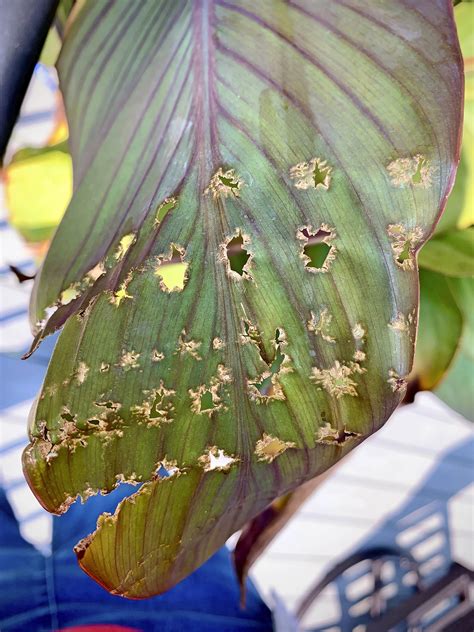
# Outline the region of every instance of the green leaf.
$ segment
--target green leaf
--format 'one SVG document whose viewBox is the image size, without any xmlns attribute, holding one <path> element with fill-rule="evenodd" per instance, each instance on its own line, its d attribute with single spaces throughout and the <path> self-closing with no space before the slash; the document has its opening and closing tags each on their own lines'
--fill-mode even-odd
<svg viewBox="0 0 474 632">
<path fill-rule="evenodd" d="M 418 260 L 420 267 L 454 277 L 470 276 L 474 276 L 474 226 L 463 230 L 457 230 L 446 232 L 432 238 L 425 244 L 420 253 Z"/>
<path fill-rule="evenodd" d="M 384 423 L 401 399 L 412 363 L 418 296 L 416 253 L 431 232 L 449 191 L 459 156 L 462 82 L 461 61 L 449 3 L 402 4 L 251 1 L 168 2 L 86 3 L 68 31 L 59 69 L 69 121 L 76 191 L 35 284 L 31 310 L 38 341 L 64 324 L 30 424 L 31 443 L 24 455 L 24 470 L 32 488 L 46 509 L 60 514 L 79 495 L 106 492 L 124 480 L 142 484 L 135 495 L 121 502 L 114 516 L 101 516 L 96 532 L 77 545 L 81 566 L 107 589 L 127 597 L 142 598 L 168 589 L 207 559 L 228 537 L 276 498 L 323 472 Z"/>
<path fill-rule="evenodd" d="M 474 284 L 473 279 L 446 279 L 456 303 L 462 313 L 463 319 L 462 334 L 459 339 L 454 359 L 447 374 L 435 391 L 438 396 L 445 401 L 448 405 L 468 419 L 474 422 L 474 317 L 473 313 L 474 297 Z"/>
<path fill-rule="evenodd" d="M 456 353 L 463 330 L 463 315 L 457 303 L 451 288 L 451 279 L 441 274 L 422 269 L 420 269 L 420 304 L 419 325 L 415 357 L 411 378 L 417 380 L 417 390 L 432 390 L 441 380 L 450 366 Z"/>
</svg>

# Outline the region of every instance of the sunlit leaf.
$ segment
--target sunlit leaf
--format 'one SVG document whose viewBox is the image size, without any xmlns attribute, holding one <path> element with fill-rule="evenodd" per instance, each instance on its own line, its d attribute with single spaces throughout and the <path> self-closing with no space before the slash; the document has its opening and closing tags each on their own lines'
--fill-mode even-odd
<svg viewBox="0 0 474 632">
<path fill-rule="evenodd" d="M 71 158 L 67 150 L 66 143 L 58 145 L 39 149 L 25 149 L 17 152 L 12 161 L 4 170 L 5 193 L 10 222 L 22 235 L 28 242 L 41 242 L 51 238 L 66 209 L 72 194 L 72 169 Z"/>
<path fill-rule="evenodd" d="M 384 423 L 403 395 L 412 362 L 418 298 L 416 253 L 431 232 L 449 192 L 458 160 L 462 86 L 461 62 L 449 3 L 282 2 L 278 1 L 86 3 L 69 29 L 59 68 L 69 121 L 75 177 L 74 196 L 35 285 L 31 309 L 37 340 L 65 324 L 30 422 L 31 443 L 24 455 L 24 470 L 33 490 L 46 508 L 60 514 L 78 497 L 109 490 L 124 480 L 139 484 L 136 494 L 120 503 L 114 516 L 100 516 L 97 531 L 76 547 L 81 566 L 110 591 L 135 599 L 162 592 L 186 576 L 271 501 L 324 471 Z M 175 265 L 186 266 L 179 283 L 166 282 L 162 271 Z"/>
</svg>

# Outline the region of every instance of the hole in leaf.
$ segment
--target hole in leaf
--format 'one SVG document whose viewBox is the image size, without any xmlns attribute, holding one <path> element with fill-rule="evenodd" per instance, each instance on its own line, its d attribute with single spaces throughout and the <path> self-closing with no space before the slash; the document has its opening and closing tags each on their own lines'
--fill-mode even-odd
<svg viewBox="0 0 474 632">
<path fill-rule="evenodd" d="M 320 162 L 316 162 L 314 166 L 313 174 L 314 186 L 316 187 L 319 185 L 326 187 L 327 183 L 328 173 L 330 173 L 330 168 Z"/>
<path fill-rule="evenodd" d="M 66 421 L 71 422 L 75 422 L 75 416 L 68 412 L 66 412 L 61 414 L 61 418 Z"/>
<path fill-rule="evenodd" d="M 237 463 L 239 459 L 233 456 L 227 454 L 222 450 L 214 446 L 207 449 L 207 452 L 197 459 L 199 463 L 203 468 L 205 472 L 216 470 L 219 471 L 228 471 L 233 464 Z"/>
<path fill-rule="evenodd" d="M 423 168 L 426 164 L 427 160 L 423 156 L 419 156 L 416 168 L 416 170 L 412 177 L 412 182 L 415 184 L 420 184 L 422 183 L 423 175 Z"/>
<path fill-rule="evenodd" d="M 161 257 L 158 258 L 158 264 L 155 269 L 155 273 L 160 279 L 160 285 L 161 289 L 167 292 L 180 291 L 184 289 L 187 279 L 187 275 L 188 263 L 183 261 L 185 250 L 172 244 L 170 254 L 167 258 Z"/>
<path fill-rule="evenodd" d="M 229 177 L 227 177 L 224 175 L 218 175 L 218 178 L 223 185 L 231 189 L 239 189 L 240 185 L 238 180 L 233 176 Z"/>
<path fill-rule="evenodd" d="M 239 230 L 238 235 L 230 240 L 227 244 L 226 248 L 226 252 L 229 263 L 230 269 L 241 276 L 246 272 L 245 267 L 251 255 L 243 247 L 244 243 L 244 239 Z"/>
<path fill-rule="evenodd" d="M 155 225 L 160 224 L 168 213 L 170 211 L 176 206 L 177 202 L 176 198 L 166 198 L 160 205 L 157 210 L 155 220 Z"/>
<path fill-rule="evenodd" d="M 331 232 L 320 228 L 316 233 L 312 233 L 306 228 L 301 231 L 301 233 L 307 240 L 302 252 L 307 258 L 305 266 L 308 268 L 319 269 L 323 268 L 324 265 L 331 249 L 331 246 L 324 241 L 332 236 Z"/>
<path fill-rule="evenodd" d="M 201 411 L 210 410 L 214 408 L 214 404 L 212 394 L 210 391 L 206 391 L 201 395 L 200 404 L 200 409 Z"/>
</svg>

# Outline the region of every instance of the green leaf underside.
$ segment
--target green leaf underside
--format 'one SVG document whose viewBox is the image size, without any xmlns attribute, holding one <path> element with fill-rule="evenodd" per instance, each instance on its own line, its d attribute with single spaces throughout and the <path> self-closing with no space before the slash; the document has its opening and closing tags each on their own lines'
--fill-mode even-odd
<svg viewBox="0 0 474 632">
<path fill-rule="evenodd" d="M 278 496 L 322 472 L 385 422 L 399 401 L 412 363 L 418 289 L 415 253 L 432 230 L 451 186 L 457 161 L 462 88 L 459 53 L 449 3 L 418 2 L 387 5 L 358 2 L 222 2 L 87 3 L 68 32 L 59 67 L 68 114 L 76 191 L 38 278 L 32 302 L 32 321 L 41 321 L 48 306 L 58 307 L 47 323 L 37 327 L 38 339 L 65 323 L 30 423 L 31 444 L 24 453 L 24 470 L 34 492 L 49 511 L 62 512 L 78 496 L 111 489 L 123 479 L 145 484 L 76 549 L 83 568 L 109 590 L 137 599 L 165 591 L 201 564 L 235 531 Z M 156 269 L 168 260 L 185 265 L 184 289 L 168 291 Z M 312 238 L 330 246 L 329 253 L 315 260 L 303 251 Z M 209 470 L 209 451 L 235 459 L 225 468 Z M 162 460 L 171 472 L 174 460 L 181 473 L 162 480 L 154 475 Z M 232 264 L 230 242 L 236 239 L 239 259 Z M 300 180 L 290 169 L 305 162 Z"/>
</svg>

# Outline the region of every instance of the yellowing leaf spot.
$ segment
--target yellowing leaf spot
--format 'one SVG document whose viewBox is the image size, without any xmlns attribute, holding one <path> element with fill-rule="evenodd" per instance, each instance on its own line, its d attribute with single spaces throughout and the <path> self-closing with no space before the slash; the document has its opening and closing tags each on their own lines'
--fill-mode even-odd
<svg viewBox="0 0 474 632">
<path fill-rule="evenodd" d="M 307 162 L 302 162 L 290 168 L 290 178 L 295 181 L 295 187 L 301 190 L 305 190 L 312 188 L 328 190 L 332 179 L 332 167 L 328 166 L 327 161 L 318 158 L 314 158 Z"/>
<path fill-rule="evenodd" d="M 274 436 L 264 433 L 261 439 L 256 442 L 255 453 L 259 461 L 264 461 L 270 464 L 276 458 L 285 452 L 287 449 L 296 447 L 295 442 L 286 441 L 286 442 Z"/>
<path fill-rule="evenodd" d="M 198 458 L 198 462 L 205 472 L 213 471 L 213 470 L 226 472 L 229 471 L 232 466 L 240 460 L 233 455 L 228 455 L 221 449 L 217 448 L 217 446 L 213 446 L 208 448 L 204 454 Z"/>
<path fill-rule="evenodd" d="M 226 198 L 229 196 L 233 196 L 238 197 L 241 189 L 244 184 L 243 180 L 236 174 L 234 169 L 230 169 L 224 172 L 222 168 L 219 168 L 217 172 L 212 177 L 208 186 L 205 190 L 204 195 L 211 194 L 214 199 L 221 198 Z"/>
</svg>

